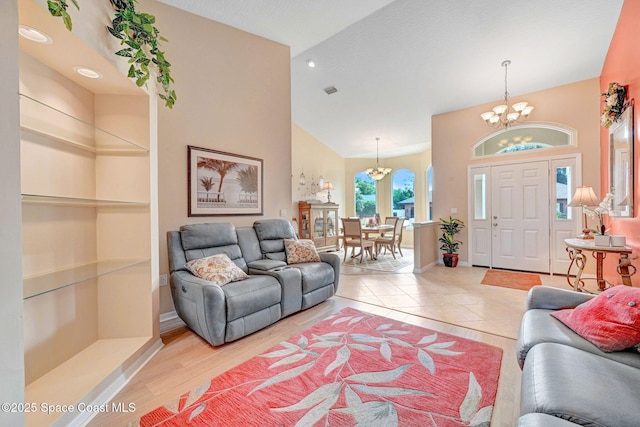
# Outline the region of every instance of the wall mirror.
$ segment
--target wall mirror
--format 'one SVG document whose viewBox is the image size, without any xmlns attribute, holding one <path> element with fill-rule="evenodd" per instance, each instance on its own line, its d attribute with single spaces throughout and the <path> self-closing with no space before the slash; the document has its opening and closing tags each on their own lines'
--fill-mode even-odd
<svg viewBox="0 0 640 427">
<path fill-rule="evenodd" d="M 609 185 L 614 197 L 611 210 L 608 215 L 620 217 L 633 217 L 633 142 L 634 120 L 633 103 L 620 115 L 618 120 L 609 127 Z"/>
</svg>

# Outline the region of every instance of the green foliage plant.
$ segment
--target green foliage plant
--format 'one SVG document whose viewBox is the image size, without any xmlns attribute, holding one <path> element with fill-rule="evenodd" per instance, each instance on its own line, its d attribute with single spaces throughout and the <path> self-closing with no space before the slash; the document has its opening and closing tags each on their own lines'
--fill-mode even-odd
<svg viewBox="0 0 640 427">
<path fill-rule="evenodd" d="M 61 17 L 66 28 L 70 31 L 72 30 L 72 21 L 71 17 L 67 11 L 68 5 L 67 0 L 50 0 L 46 2 L 51 15 L 57 17 Z M 71 0 L 75 7 L 79 10 L 79 6 L 76 0 Z"/>
<path fill-rule="evenodd" d="M 141 87 L 146 84 L 150 77 L 150 66 L 155 67 L 157 75 L 156 79 L 163 92 L 158 95 L 165 102 L 165 107 L 172 108 L 177 98 L 175 91 L 170 87 L 174 81 L 171 76 L 170 63 L 166 60 L 164 52 L 160 48 L 160 42 L 167 42 L 165 38 L 161 36 L 158 29 L 154 26 L 156 20 L 155 16 L 134 10 L 137 0 L 109 0 L 117 12 L 112 20 L 112 26 L 107 26 L 109 33 L 114 37 L 120 40 L 120 44 L 125 47 L 114 54 L 127 58 L 130 65 L 128 72 L 128 77 L 134 79 L 137 86 Z M 47 0 L 50 13 L 54 16 L 62 18 L 67 30 L 72 31 L 72 23 L 71 18 L 67 11 L 68 5 L 67 0 Z M 70 0 L 78 10 L 79 8 L 77 0 Z"/>
<path fill-rule="evenodd" d="M 461 232 L 461 229 L 465 227 L 463 221 L 450 216 L 449 219 L 439 218 L 442 234 L 438 241 L 441 243 L 440 250 L 442 250 L 448 254 L 452 254 L 457 253 L 459 246 L 462 242 L 455 239 L 455 235 Z"/>
</svg>

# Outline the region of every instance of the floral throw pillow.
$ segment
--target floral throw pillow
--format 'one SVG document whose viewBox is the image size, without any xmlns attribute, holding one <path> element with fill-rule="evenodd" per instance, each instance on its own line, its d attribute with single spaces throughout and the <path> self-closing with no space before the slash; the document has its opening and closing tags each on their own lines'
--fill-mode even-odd
<svg viewBox="0 0 640 427">
<path fill-rule="evenodd" d="M 595 345 L 605 352 L 618 351 L 633 347 L 640 343 L 640 288 L 619 285 L 604 291 L 596 297 L 572 309 L 563 309 L 550 313 L 555 317 L 579 335 Z"/>
<path fill-rule="evenodd" d="M 312 240 L 306 240 L 284 239 L 287 261 L 288 264 L 292 264 L 312 262 L 320 262 L 321 260 L 314 244 Z"/>
<path fill-rule="evenodd" d="M 243 280 L 250 277 L 240 268 L 225 254 L 217 254 L 211 256 L 190 261 L 186 264 L 186 268 L 198 277 L 218 285 L 222 286 L 231 282 L 236 281 Z"/>
</svg>

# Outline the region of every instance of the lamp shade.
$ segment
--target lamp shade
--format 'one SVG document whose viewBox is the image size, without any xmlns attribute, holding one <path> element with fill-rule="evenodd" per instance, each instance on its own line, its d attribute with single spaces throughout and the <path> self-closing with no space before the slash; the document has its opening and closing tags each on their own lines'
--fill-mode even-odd
<svg viewBox="0 0 640 427">
<path fill-rule="evenodd" d="M 323 186 L 322 185 L 322 190 L 333 190 L 335 189 L 330 181 L 325 180 Z"/>
<path fill-rule="evenodd" d="M 599 205 L 600 201 L 595 194 L 591 186 L 582 186 L 577 188 L 575 194 L 573 198 L 567 206 L 573 207 L 590 206 L 595 206 Z"/>
</svg>

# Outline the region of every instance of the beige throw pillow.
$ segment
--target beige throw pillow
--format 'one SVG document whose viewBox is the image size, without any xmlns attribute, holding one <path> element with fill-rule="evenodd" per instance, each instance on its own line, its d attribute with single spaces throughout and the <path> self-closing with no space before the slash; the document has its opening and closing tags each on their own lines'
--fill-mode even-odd
<svg viewBox="0 0 640 427">
<path fill-rule="evenodd" d="M 186 264 L 186 268 L 198 277 L 216 284 L 222 286 L 231 282 L 236 281 L 243 280 L 250 277 L 240 268 L 225 254 L 217 254 L 211 256 L 190 261 Z"/>
<path fill-rule="evenodd" d="M 321 260 L 312 240 L 306 240 L 284 239 L 287 261 L 288 264 L 304 263 L 309 262 L 320 262 Z"/>
</svg>

